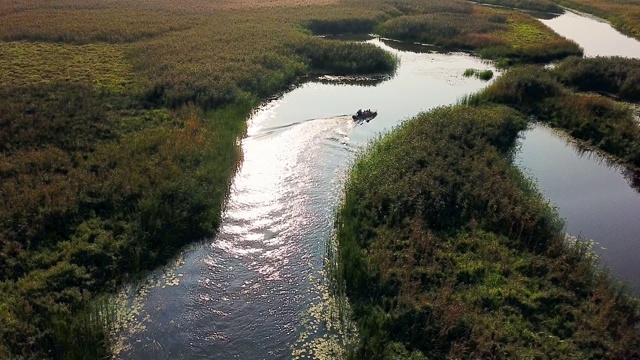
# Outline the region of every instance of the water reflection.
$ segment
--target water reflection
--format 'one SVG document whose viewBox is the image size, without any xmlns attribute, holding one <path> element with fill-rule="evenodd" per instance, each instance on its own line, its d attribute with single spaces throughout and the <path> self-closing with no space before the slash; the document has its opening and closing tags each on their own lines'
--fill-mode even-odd
<svg viewBox="0 0 640 360">
<path fill-rule="evenodd" d="M 562 15 L 561 13 L 552 13 L 544 12 L 532 11 L 527 13 L 540 20 L 549 20 L 554 19 Z"/>
<path fill-rule="evenodd" d="M 623 57 L 636 58 L 640 57 L 640 41 L 620 33 L 616 30 L 607 22 L 601 19 L 584 14 L 579 14 L 572 11 L 567 11 L 563 14 L 550 20 L 542 20 L 540 21 L 559 34 L 579 44 L 584 50 L 584 56 L 588 57 L 603 56 L 619 56 Z"/>
<path fill-rule="evenodd" d="M 392 75 L 385 75 L 371 76 L 347 76 L 325 75 L 315 78 L 314 82 L 331 85 L 352 85 L 369 87 L 373 86 L 374 87 L 385 81 L 386 81 L 392 78 Z"/>
<path fill-rule="evenodd" d="M 608 169 L 612 172 L 619 173 L 625 178 L 630 188 L 634 190 L 640 194 L 640 172 L 623 167 L 616 159 L 612 158 L 606 153 L 602 153 L 594 149 L 592 149 L 560 132 L 556 132 L 555 135 L 564 139 L 567 143 L 568 147 L 574 151 L 578 157 L 588 160 L 601 166 Z"/>
<path fill-rule="evenodd" d="M 567 231 L 571 234 L 595 241 L 594 251 L 600 256 L 603 265 L 612 269 L 614 274 L 629 282 L 636 294 L 640 294 L 640 269 L 637 265 L 637 259 L 640 259 L 640 197 L 638 192 L 628 186 L 625 172 L 618 166 L 595 153 L 576 145 L 553 130 L 539 124 L 523 134 L 516 162 L 521 169 L 535 178 L 543 194 L 555 204 L 561 217 L 566 220 Z"/>
</svg>

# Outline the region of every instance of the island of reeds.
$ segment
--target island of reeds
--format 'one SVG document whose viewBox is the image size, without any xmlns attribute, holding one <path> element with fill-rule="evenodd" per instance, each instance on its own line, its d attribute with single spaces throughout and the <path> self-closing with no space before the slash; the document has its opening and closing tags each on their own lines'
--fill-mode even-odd
<svg viewBox="0 0 640 360">
<path fill-rule="evenodd" d="M 562 221 L 530 180 L 526 179 L 512 163 L 512 152 L 518 132 L 526 128 L 527 120 L 521 113 L 504 105 L 484 104 L 479 106 L 461 105 L 439 109 L 420 115 L 372 143 L 357 159 L 347 183 L 343 203 L 337 215 L 337 244 L 335 280 L 344 286 L 360 336 L 358 345 L 349 351 L 348 358 L 357 359 L 519 359 L 542 358 L 619 359 L 636 357 L 640 344 L 640 303 L 626 287 L 600 268 L 587 243 L 565 236 Z"/>
<path fill-rule="evenodd" d="M 373 45 L 326 40 L 313 35 L 348 33 L 367 33 L 472 51 L 503 66 L 551 61 L 582 53 L 577 45 L 558 36 L 525 13 L 461 1 L 377 0 L 212 1 L 28 0 L 0 3 L 0 331 L 0 359 L 97 359 L 109 357 L 109 307 L 101 298 L 124 283 L 166 262 L 186 245 L 215 233 L 231 180 L 242 157 L 238 139 L 244 135 L 246 119 L 257 105 L 313 74 L 390 74 L 395 70 L 396 59 Z M 588 251 L 563 239 L 558 219 L 506 159 L 516 133 L 525 126 L 519 111 L 532 111 L 552 122 L 570 121 L 570 106 L 590 111 L 596 108 L 626 116 L 610 99 L 582 99 L 569 90 L 593 88 L 584 75 L 593 66 L 603 69 L 605 91 L 633 99 L 636 83 L 609 79 L 604 65 L 594 65 L 578 58 L 567 60 L 566 71 L 528 70 L 513 73 L 470 102 L 477 104 L 428 113 L 374 146 L 356 167 L 348 189 L 340 227 L 342 273 L 360 322 L 363 345 L 352 354 L 356 357 L 387 354 L 419 356 L 427 345 L 437 354 L 520 354 L 532 357 L 539 353 L 566 354 L 578 349 L 586 354 L 623 355 L 636 343 L 637 304 L 594 267 Z M 629 163 L 636 161 L 625 145 L 632 141 L 605 126 L 585 125 L 585 134 L 604 133 L 593 142 L 611 153 Z M 408 149 L 408 143 L 416 146 L 393 167 L 398 184 L 356 189 L 363 176 L 383 176 L 374 171 Z M 532 71 L 545 73 L 537 79 L 544 89 L 532 102 L 500 91 L 503 87 L 528 88 L 526 98 L 536 91 L 507 80 L 530 76 Z M 494 3 L 503 6 L 538 7 L 557 11 L 552 2 Z M 628 76 L 637 76 L 628 65 L 619 65 Z M 409 128 L 426 137 L 410 137 Z M 396 147 L 405 134 L 410 142 Z"/>
</svg>

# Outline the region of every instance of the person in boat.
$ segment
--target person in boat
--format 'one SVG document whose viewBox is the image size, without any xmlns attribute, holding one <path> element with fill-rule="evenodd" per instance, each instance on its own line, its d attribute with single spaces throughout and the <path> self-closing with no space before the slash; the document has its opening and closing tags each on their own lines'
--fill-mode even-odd
<svg viewBox="0 0 640 360">
<path fill-rule="evenodd" d="M 363 113 L 361 109 L 360 108 L 357 112 L 357 115 L 358 117 L 362 115 L 362 113 Z"/>
</svg>

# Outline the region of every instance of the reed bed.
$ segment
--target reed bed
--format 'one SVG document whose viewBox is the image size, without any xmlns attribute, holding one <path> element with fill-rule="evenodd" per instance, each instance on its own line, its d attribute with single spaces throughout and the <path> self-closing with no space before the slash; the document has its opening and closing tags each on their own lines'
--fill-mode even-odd
<svg viewBox="0 0 640 360">
<path fill-rule="evenodd" d="M 582 55 L 582 50 L 575 43 L 559 36 L 531 16 L 517 12 L 485 7 L 469 5 L 469 12 L 464 11 L 436 13 L 432 12 L 416 13 L 395 17 L 381 24 L 376 28 L 376 32 L 384 36 L 410 41 L 416 41 L 451 48 L 458 48 L 476 51 L 482 57 L 498 61 L 498 65 L 507 66 L 519 63 L 537 63 L 560 59 L 572 55 Z"/>
<path fill-rule="evenodd" d="M 613 359 L 634 357 L 640 343 L 640 303 L 630 293 L 597 266 L 595 258 L 586 245 L 564 236 L 562 222 L 533 185 L 511 164 L 510 155 L 518 132 L 526 127 L 526 121 L 513 110 L 493 105 L 471 107 L 462 105 L 421 114 L 373 143 L 357 159 L 346 186 L 343 203 L 337 215 L 338 254 L 335 275 L 346 287 L 360 335 L 360 343 L 347 358 L 359 359 L 532 358 L 592 358 Z"/>
<path fill-rule="evenodd" d="M 244 134 L 246 117 L 259 102 L 296 82 L 298 77 L 316 72 L 343 73 L 391 72 L 397 60 L 372 45 L 338 43 L 311 37 L 304 26 L 313 20 L 332 21 L 353 8 L 328 8 L 308 1 L 289 6 L 283 2 L 263 3 L 267 10 L 257 11 L 247 3 L 214 5 L 206 1 L 66 1 L 3 2 L 0 6 L 0 97 L 0 274 L 0 358 L 103 358 L 109 354 L 109 312 L 101 310 L 95 296 L 116 289 L 123 280 L 163 263 L 186 244 L 212 234 L 217 227 L 230 182 L 241 157 L 238 139 Z M 360 8 L 360 12 L 372 20 L 382 12 Z"/>
<path fill-rule="evenodd" d="M 142 0 L 25 0 L 0 3 L 0 174 L 0 295 L 0 358 L 80 358 L 107 353 L 103 321 L 94 321 L 90 332 L 76 322 L 91 312 L 95 295 L 113 290 L 127 277 L 163 263 L 187 243 L 214 233 L 232 176 L 241 157 L 237 139 L 244 134 L 245 119 L 255 105 L 294 84 L 302 76 L 321 73 L 349 74 L 393 71 L 396 59 L 372 45 L 335 42 L 310 36 L 312 32 L 342 31 L 363 32 L 399 19 L 428 18 L 440 26 L 462 26 L 456 40 L 477 49 L 506 43 L 491 30 L 510 31 L 511 13 L 480 7 L 461 1 L 346 1 L 336 4 L 333 0 L 267 1 Z M 69 344 L 92 348 L 91 355 Z M 437 12 L 445 21 L 428 17 Z"/>
</svg>

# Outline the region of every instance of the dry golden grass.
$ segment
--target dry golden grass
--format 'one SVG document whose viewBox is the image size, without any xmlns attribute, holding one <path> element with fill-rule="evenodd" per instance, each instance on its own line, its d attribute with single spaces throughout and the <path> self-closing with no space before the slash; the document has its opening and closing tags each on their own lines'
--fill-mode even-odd
<svg viewBox="0 0 640 360">
<path fill-rule="evenodd" d="M 24 11 L 7 15 L 2 18 L 3 24 L 0 28 L 0 38 L 4 40 L 40 40 L 73 43 L 105 42 L 114 43 L 130 42 L 156 36 L 160 34 L 172 31 L 181 30 L 194 26 L 195 22 L 195 16 L 178 16 L 174 13 L 164 10 L 153 11 L 143 10 L 132 10 L 128 8 L 102 9 L 83 9 L 67 8 L 65 9 L 44 9 Z"/>
<path fill-rule="evenodd" d="M 95 44 L 78 45 L 20 41 L 22 42 L 0 42 L 0 87 L 7 88 L 42 85 L 62 81 L 91 83 L 98 89 L 107 89 L 117 92 L 121 92 L 132 85 L 134 81 L 133 67 L 125 60 L 125 53 L 131 46 L 125 45 Z"/>
</svg>

